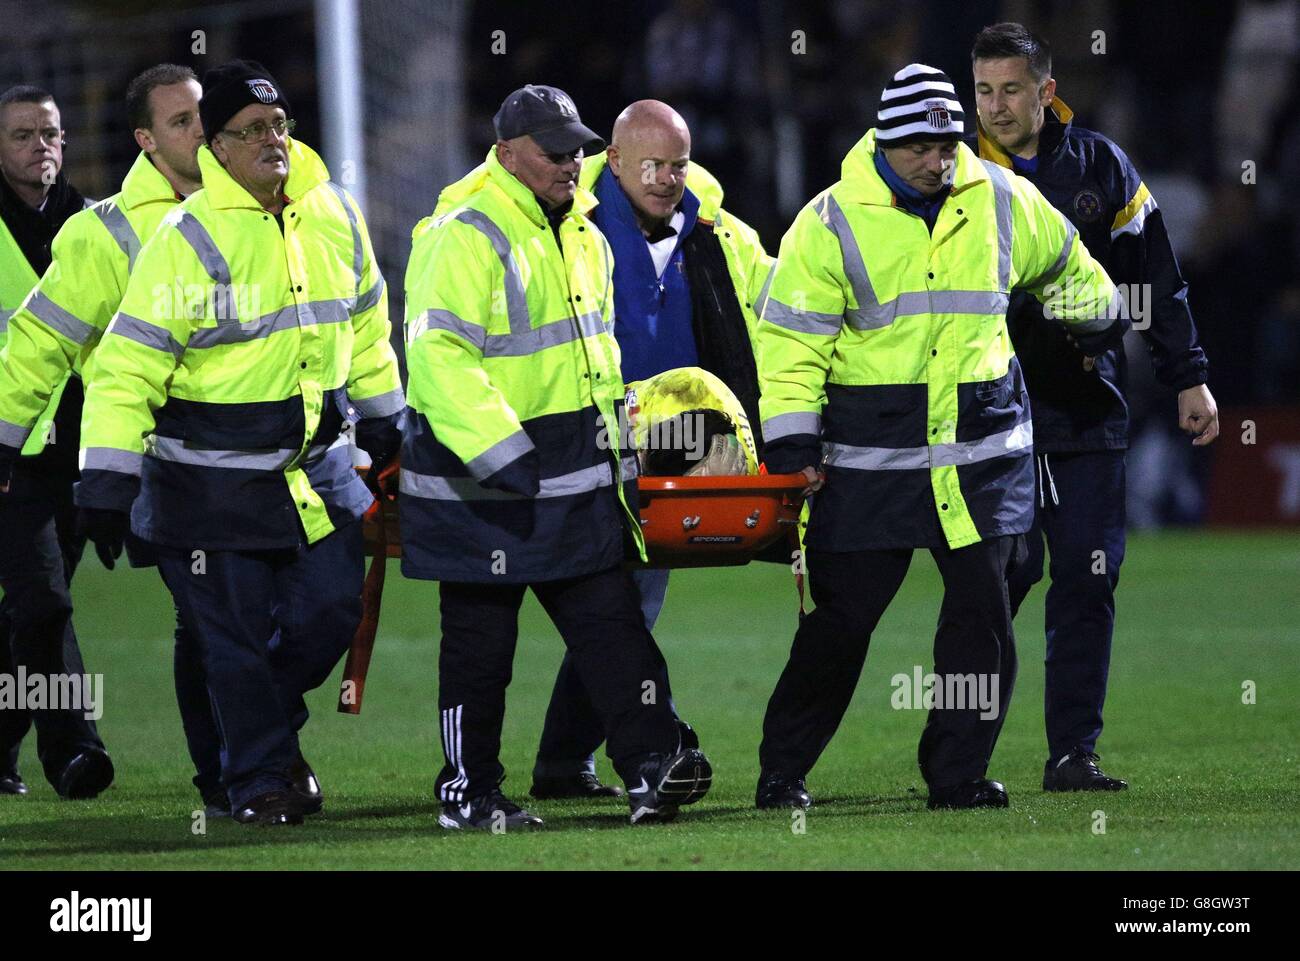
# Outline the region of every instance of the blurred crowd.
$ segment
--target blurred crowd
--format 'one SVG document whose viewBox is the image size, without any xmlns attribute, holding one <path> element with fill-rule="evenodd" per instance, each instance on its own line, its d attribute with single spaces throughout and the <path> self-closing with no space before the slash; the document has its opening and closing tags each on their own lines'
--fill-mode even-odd
<svg viewBox="0 0 1300 961">
<path fill-rule="evenodd" d="M 641 97 L 666 100 L 685 116 L 693 133 L 693 157 L 721 178 L 729 208 L 755 226 L 773 253 L 799 206 L 838 178 L 841 158 L 870 125 L 886 78 L 906 62 L 928 62 L 953 76 L 969 117 L 975 116 L 968 48 L 980 27 L 1003 20 L 1021 21 L 1052 44 L 1059 97 L 1074 110 L 1076 123 L 1102 131 L 1128 151 L 1161 207 L 1190 286 L 1190 300 L 1210 362 L 1210 385 L 1221 407 L 1300 403 L 1300 212 L 1300 195 L 1286 188 L 1300 169 L 1300 115 L 1289 104 L 1300 67 L 1300 0 L 1235 0 L 1189 3 L 1176 0 L 916 0 L 902 7 L 889 0 L 676 0 L 650 5 L 574 0 L 564 4 L 510 3 L 483 0 L 360 0 L 370 185 L 368 213 L 384 272 L 395 281 L 404 269 L 410 227 L 432 209 L 437 190 L 480 159 L 492 142 L 491 117 L 505 94 L 527 82 L 552 83 L 571 93 L 590 127 L 605 134 L 624 105 Z M 0 83 L 40 82 L 77 107 L 67 113 L 69 174 L 90 197 L 111 193 L 135 155 L 118 96 L 131 74 L 165 58 L 202 67 L 235 55 L 264 60 L 289 90 L 302 137 L 320 141 L 315 22 L 311 0 L 293 0 L 270 6 L 244 0 L 179 2 L 164 12 L 145 0 L 5 0 L 13 51 L 0 65 Z M 1131 482 L 1135 523 L 1194 519 L 1201 509 L 1196 473 L 1205 466 L 1173 431 L 1173 397 L 1151 381 L 1149 364 L 1134 358 L 1134 470 L 1151 465 L 1150 483 Z M 189 22 L 209 25 L 207 57 L 191 57 Z M 1135 335 L 1130 350 L 1146 350 Z"/>
</svg>

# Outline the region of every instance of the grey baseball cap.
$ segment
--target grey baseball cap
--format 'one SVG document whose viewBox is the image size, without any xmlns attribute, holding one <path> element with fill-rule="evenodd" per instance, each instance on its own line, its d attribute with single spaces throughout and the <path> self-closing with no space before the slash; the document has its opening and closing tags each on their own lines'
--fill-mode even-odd
<svg viewBox="0 0 1300 961">
<path fill-rule="evenodd" d="M 552 86 L 528 84 L 510 94 L 504 101 L 493 119 L 496 136 L 503 141 L 526 135 L 531 136 L 546 152 L 567 154 L 582 148 L 590 152 L 599 152 L 605 148 L 605 141 L 581 123 L 575 103 L 564 91 Z"/>
</svg>

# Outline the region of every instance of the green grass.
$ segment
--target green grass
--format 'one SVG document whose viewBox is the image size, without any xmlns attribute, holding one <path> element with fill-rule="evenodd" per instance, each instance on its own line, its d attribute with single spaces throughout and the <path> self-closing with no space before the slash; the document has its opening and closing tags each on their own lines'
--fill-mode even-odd
<svg viewBox="0 0 1300 961">
<path fill-rule="evenodd" d="M 1044 795 L 1038 787 L 1045 750 L 1042 729 L 1042 586 L 1018 619 L 1021 676 L 990 774 L 1006 782 L 1013 802 L 1007 811 L 928 813 L 914 754 L 924 712 L 891 710 L 889 677 L 928 663 L 941 586 L 930 559 L 918 553 L 904 587 L 877 631 L 862 681 L 841 729 L 808 781 L 818 802 L 797 834 L 790 814 L 752 809 L 762 711 L 788 652 L 797 604 L 787 570 L 768 565 L 675 573 L 657 635 L 667 654 L 679 705 L 698 730 L 716 770 L 714 792 L 671 825 L 632 830 L 621 802 L 535 802 L 547 826 L 536 834 L 458 835 L 439 830 L 431 787 L 439 757 L 436 738 L 436 585 L 403 580 L 391 565 L 380 636 L 360 718 L 334 713 L 335 682 L 316 692 L 303 744 L 327 791 L 326 812 L 301 828 L 266 830 L 217 821 L 195 836 L 190 815 L 197 805 L 171 687 L 169 601 L 154 571 L 103 571 L 91 555 L 76 580 L 77 622 L 89 670 L 105 674 L 106 706 L 100 729 L 119 769 L 116 785 L 94 802 L 61 802 L 41 777 L 30 737 L 22 757 L 31 795 L 0 798 L 0 867 L 77 869 L 540 868 L 654 869 L 879 868 L 1295 869 L 1300 866 L 1300 624 L 1296 603 L 1300 556 L 1295 534 L 1192 533 L 1132 537 L 1123 574 L 1103 752 L 1106 769 L 1133 782 L 1130 791 L 1115 795 Z M 525 606 L 503 740 L 508 793 L 524 802 L 545 705 L 562 650 L 559 638 L 531 597 Z M 1257 684 L 1257 704 L 1241 703 L 1246 679 Z M 1105 811 L 1106 833 L 1093 834 L 1093 810 Z"/>
</svg>

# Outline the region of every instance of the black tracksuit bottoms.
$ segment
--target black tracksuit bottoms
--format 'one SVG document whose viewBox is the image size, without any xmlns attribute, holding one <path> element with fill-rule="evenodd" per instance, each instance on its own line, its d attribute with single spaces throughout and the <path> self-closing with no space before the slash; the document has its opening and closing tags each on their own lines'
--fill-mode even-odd
<svg viewBox="0 0 1300 961">
<path fill-rule="evenodd" d="M 641 766 L 654 757 L 674 753 L 680 737 L 670 703 L 667 668 L 640 610 L 638 593 L 629 573 L 617 566 L 593 574 L 530 584 L 439 583 L 442 637 L 439 661 L 439 704 L 444 763 L 435 783 L 441 802 L 467 802 L 492 790 L 505 776 L 499 757 L 506 690 L 510 682 L 518 632 L 518 614 L 526 589 L 531 588 L 560 633 L 583 686 L 604 726 L 608 754 L 621 778 L 635 786 Z"/>
<path fill-rule="evenodd" d="M 803 777 L 812 768 L 837 729 L 853 695 L 864 664 L 871 634 L 901 585 L 910 563 L 913 549 L 828 552 L 809 548 L 806 553 L 811 592 L 816 607 L 799 625 L 788 662 L 767 707 L 760 750 L 762 772 Z M 954 550 L 945 546 L 931 549 L 945 586 L 934 643 L 934 673 L 943 679 L 961 676 L 977 686 L 983 674 L 984 691 L 997 691 L 991 712 L 983 710 L 972 698 L 930 709 L 917 754 L 922 774 L 931 789 L 948 787 L 984 776 L 1010 702 L 1017 667 L 1006 579 L 1020 537 L 1002 536 Z M 881 682 L 882 698 L 893 692 Z"/>
</svg>

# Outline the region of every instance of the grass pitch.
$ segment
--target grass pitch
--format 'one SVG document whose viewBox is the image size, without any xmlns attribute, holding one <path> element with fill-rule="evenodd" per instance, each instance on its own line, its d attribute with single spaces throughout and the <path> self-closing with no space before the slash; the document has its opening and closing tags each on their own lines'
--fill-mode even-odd
<svg viewBox="0 0 1300 961">
<path fill-rule="evenodd" d="M 105 572 L 90 552 L 75 582 L 77 625 L 89 671 L 104 673 L 105 712 L 99 728 L 119 770 L 116 785 L 94 802 L 62 802 L 42 779 L 31 734 L 21 764 L 32 794 L 0 798 L 0 867 L 26 869 L 596 869 L 935 868 L 1248 869 L 1300 867 L 1300 549 L 1293 534 L 1196 533 L 1133 536 L 1121 578 L 1106 732 L 1100 745 L 1106 770 L 1131 781 L 1129 792 L 1107 795 L 1046 795 L 1038 788 L 1046 749 L 1042 728 L 1042 584 L 1016 621 L 1022 670 L 990 774 L 1007 784 L 1012 806 L 1006 811 L 928 813 L 914 752 L 925 713 L 890 708 L 890 677 L 929 663 L 941 585 L 928 555 L 918 552 L 906 582 L 876 633 L 861 683 L 843 725 L 808 781 L 817 802 L 799 833 L 790 813 L 752 808 L 761 717 L 794 633 L 796 600 L 788 571 L 771 565 L 675 572 L 657 635 L 668 657 L 679 708 L 696 727 L 715 768 L 715 790 L 671 825 L 631 829 L 623 802 L 527 802 L 531 764 L 562 644 L 534 599 L 526 601 L 503 739 L 507 793 L 546 819 L 545 829 L 532 833 L 462 835 L 438 829 L 431 783 L 439 760 L 436 713 L 437 587 L 403 579 L 391 563 L 379 637 L 360 718 L 334 713 L 335 681 L 316 692 L 302 743 L 326 790 L 326 812 L 300 828 L 267 830 L 212 820 L 196 835 L 192 813 L 199 807 L 172 692 L 170 602 L 154 570 Z M 1255 704 L 1242 703 L 1246 681 L 1255 682 Z"/>
</svg>

